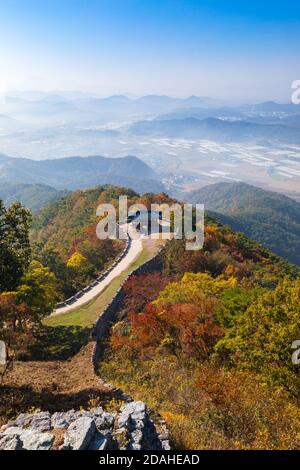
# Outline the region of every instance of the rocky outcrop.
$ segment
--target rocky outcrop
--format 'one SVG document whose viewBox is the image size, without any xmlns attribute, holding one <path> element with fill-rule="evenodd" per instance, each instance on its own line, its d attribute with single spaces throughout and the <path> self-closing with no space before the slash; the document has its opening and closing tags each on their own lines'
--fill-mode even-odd
<svg viewBox="0 0 300 470">
<path fill-rule="evenodd" d="M 120 448 L 132 450 L 153 449 L 157 450 L 159 449 L 170 450 L 169 443 L 167 436 L 160 436 L 156 433 L 156 429 L 154 423 L 149 417 L 145 403 L 138 401 L 133 401 L 128 403 L 121 408 L 121 412 L 118 418 L 118 433 L 123 433 L 125 444 Z"/>
<path fill-rule="evenodd" d="M 96 432 L 96 426 L 93 417 L 86 416 L 82 416 L 77 419 L 70 424 L 66 431 L 64 438 L 64 442 L 60 449 L 65 450 L 83 450 L 88 448 Z"/>
<path fill-rule="evenodd" d="M 30 428 L 26 429 L 18 427 L 13 426 L 7 428 L 4 432 L 0 434 L 0 450 L 7 450 L 8 448 L 11 450 L 18 450 L 22 449 L 27 450 L 49 450 L 51 447 L 54 440 L 54 436 L 48 432 L 40 432 Z"/>
<path fill-rule="evenodd" d="M 154 450 L 169 449 L 169 443 L 167 433 L 162 427 L 158 430 L 150 417 L 146 405 L 140 401 L 132 401 L 124 405 L 119 411 L 110 413 L 100 407 L 85 411 L 70 410 L 66 412 L 56 412 L 51 416 L 49 412 L 40 412 L 33 414 L 21 414 L 14 420 L 3 426 L 0 432 L 0 450 L 49 450 L 53 449 L 66 450 L 111 450 L 115 449 Z"/>
</svg>

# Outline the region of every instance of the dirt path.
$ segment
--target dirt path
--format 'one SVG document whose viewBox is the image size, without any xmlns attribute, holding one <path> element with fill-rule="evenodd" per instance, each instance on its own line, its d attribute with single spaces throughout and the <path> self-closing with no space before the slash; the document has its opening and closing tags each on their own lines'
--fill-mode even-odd
<svg viewBox="0 0 300 470">
<path fill-rule="evenodd" d="M 112 280 L 120 275 L 123 271 L 127 269 L 130 264 L 136 259 L 141 252 L 143 248 L 142 239 L 136 239 L 138 240 L 131 239 L 130 247 L 127 253 L 124 258 L 120 260 L 120 261 L 107 276 L 89 291 L 70 305 L 60 308 L 56 309 L 52 314 L 52 316 L 68 312 L 81 306 L 87 303 L 97 296 L 110 284 Z M 132 228 L 128 224 L 128 233 L 130 237 Z"/>
</svg>

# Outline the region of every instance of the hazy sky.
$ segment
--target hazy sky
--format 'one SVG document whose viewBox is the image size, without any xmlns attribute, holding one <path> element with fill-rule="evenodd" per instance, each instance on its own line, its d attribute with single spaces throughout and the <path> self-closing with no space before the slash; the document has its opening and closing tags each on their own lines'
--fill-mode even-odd
<svg viewBox="0 0 300 470">
<path fill-rule="evenodd" d="M 289 100 L 292 80 L 300 79 L 300 2 L 288 0 L 277 1 L 259 0 L 110 0 L 1 0 L 0 8 L 0 82 L 6 82 L 7 89 L 80 90 L 94 92 L 105 95 L 126 92 L 138 95 L 152 93 L 186 96 L 191 94 L 240 99 L 266 99 Z"/>
</svg>

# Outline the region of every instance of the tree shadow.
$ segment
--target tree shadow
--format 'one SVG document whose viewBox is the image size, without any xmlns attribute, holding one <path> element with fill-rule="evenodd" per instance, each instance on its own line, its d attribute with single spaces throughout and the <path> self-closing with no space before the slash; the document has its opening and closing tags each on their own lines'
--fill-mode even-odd
<svg viewBox="0 0 300 470">
<path fill-rule="evenodd" d="M 21 361 L 41 361 L 62 360 L 66 360 L 78 353 L 82 346 L 86 345 L 88 342 L 90 334 L 90 328 L 85 328 L 78 326 L 42 326 L 38 331 L 34 333 L 32 339 L 26 347 L 26 348 L 18 353 L 17 359 Z"/>
<path fill-rule="evenodd" d="M 96 388 L 88 388 L 72 393 L 59 393 L 49 390 L 37 390 L 29 386 L 2 385 L 0 388 L 0 425 L 15 417 L 19 414 L 30 410 L 39 409 L 43 411 L 49 410 L 52 413 L 58 411 L 66 411 L 72 409 L 89 408 L 89 403 L 91 398 L 99 400 L 99 403 L 104 404 L 110 401 L 112 397 L 112 391 Z"/>
</svg>

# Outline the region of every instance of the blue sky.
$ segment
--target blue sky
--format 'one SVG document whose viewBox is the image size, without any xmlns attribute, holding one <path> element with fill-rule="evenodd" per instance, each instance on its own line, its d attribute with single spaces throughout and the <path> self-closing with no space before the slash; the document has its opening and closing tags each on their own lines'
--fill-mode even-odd
<svg viewBox="0 0 300 470">
<path fill-rule="evenodd" d="M 47 90 L 66 89 L 94 92 L 104 95 L 116 93 L 129 93 L 137 95 L 152 93 L 186 96 L 193 94 L 227 98 L 256 100 L 265 99 L 289 100 L 292 81 L 300 78 L 300 1 L 211 0 L 11 0 L 0 3 L 0 81 L 5 82 L 8 89 L 43 89 Z"/>
</svg>

